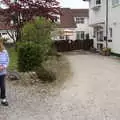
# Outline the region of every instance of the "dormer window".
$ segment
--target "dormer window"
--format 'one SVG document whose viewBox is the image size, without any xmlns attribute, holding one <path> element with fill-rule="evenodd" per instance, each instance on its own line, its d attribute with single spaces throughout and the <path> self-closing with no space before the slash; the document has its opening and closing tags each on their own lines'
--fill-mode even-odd
<svg viewBox="0 0 120 120">
<path fill-rule="evenodd" d="M 85 18 L 81 17 L 75 17 L 75 22 L 78 24 L 84 24 L 85 22 Z"/>
</svg>

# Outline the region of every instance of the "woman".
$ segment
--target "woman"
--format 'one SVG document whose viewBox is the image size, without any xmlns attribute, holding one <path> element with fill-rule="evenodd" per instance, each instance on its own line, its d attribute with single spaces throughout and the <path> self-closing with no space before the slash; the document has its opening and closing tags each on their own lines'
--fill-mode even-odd
<svg viewBox="0 0 120 120">
<path fill-rule="evenodd" d="M 7 51 L 4 46 L 3 43 L 2 39 L 1 41 L 0 39 L 0 82 L 1 96 L 0 94 L 1 100 L 1 104 L 5 106 L 8 106 L 8 103 L 6 99 L 6 93 L 5 82 L 5 78 L 7 71 L 7 69 L 6 71 L 9 61 L 9 57 Z"/>
</svg>

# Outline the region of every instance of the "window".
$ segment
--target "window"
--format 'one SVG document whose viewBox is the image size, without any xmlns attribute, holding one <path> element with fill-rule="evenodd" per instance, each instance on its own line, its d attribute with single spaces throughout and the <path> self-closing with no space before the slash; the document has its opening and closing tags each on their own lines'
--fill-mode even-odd
<svg viewBox="0 0 120 120">
<path fill-rule="evenodd" d="M 81 37 L 80 36 L 80 32 L 78 30 L 76 34 L 76 39 L 80 39 Z"/>
<path fill-rule="evenodd" d="M 75 19 L 76 23 L 84 24 L 85 20 L 85 18 L 80 17 L 76 17 Z"/>
<path fill-rule="evenodd" d="M 7 33 L 2 33 L 2 35 L 7 35 Z"/>
<path fill-rule="evenodd" d="M 103 31 L 98 31 L 97 34 L 97 41 L 103 41 L 104 40 Z"/>
<path fill-rule="evenodd" d="M 109 28 L 110 38 L 112 38 L 112 28 Z"/>
<path fill-rule="evenodd" d="M 96 5 L 101 4 L 101 0 L 96 0 Z"/>
<path fill-rule="evenodd" d="M 102 48 L 103 50 L 103 44 L 102 43 L 98 43 L 97 45 L 97 49 L 101 50 Z"/>
<path fill-rule="evenodd" d="M 60 16 L 57 16 L 54 20 L 55 23 L 60 23 Z"/>
<path fill-rule="evenodd" d="M 96 36 L 96 28 L 94 28 L 93 31 L 93 38 L 97 37 Z"/>
<path fill-rule="evenodd" d="M 63 39 L 62 40 L 65 38 L 63 37 L 65 36 L 61 35 L 60 34 L 59 39 Z"/>
<path fill-rule="evenodd" d="M 85 37 L 84 31 L 77 31 L 76 35 L 76 39 L 83 40 Z"/>
<path fill-rule="evenodd" d="M 81 38 L 83 41 L 84 37 L 84 31 L 81 31 Z"/>
<path fill-rule="evenodd" d="M 112 5 L 114 6 L 120 4 L 120 0 L 112 0 Z"/>
<path fill-rule="evenodd" d="M 65 38 L 65 40 L 70 40 L 70 39 L 69 35 L 66 35 Z"/>
</svg>

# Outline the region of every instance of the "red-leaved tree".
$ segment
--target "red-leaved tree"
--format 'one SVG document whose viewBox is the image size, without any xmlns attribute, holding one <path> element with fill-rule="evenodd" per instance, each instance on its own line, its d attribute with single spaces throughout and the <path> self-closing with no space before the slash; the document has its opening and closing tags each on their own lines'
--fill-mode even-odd
<svg viewBox="0 0 120 120">
<path fill-rule="evenodd" d="M 44 17 L 53 21 L 57 18 L 56 15 L 60 14 L 60 11 L 59 2 L 55 0 L 1 0 L 1 5 L 2 3 L 4 7 L 1 9 L 0 10 L 0 16 L 4 16 L 4 19 L 3 20 L 6 24 L 7 25 L 14 29 L 16 33 L 16 40 L 20 40 L 20 31 L 25 22 L 29 21 L 33 19 L 35 18 L 33 17 L 40 16 Z M 12 36 L 8 31 L 8 33 L 9 34 L 11 38 Z M 9 23 L 12 21 L 12 24 Z"/>
</svg>

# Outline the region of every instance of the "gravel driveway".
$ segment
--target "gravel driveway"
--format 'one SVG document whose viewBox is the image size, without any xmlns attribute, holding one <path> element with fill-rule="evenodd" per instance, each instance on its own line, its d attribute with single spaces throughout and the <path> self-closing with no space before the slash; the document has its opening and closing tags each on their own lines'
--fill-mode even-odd
<svg viewBox="0 0 120 120">
<path fill-rule="evenodd" d="M 52 92 L 50 92 L 42 86 L 40 91 L 36 92 L 35 91 L 34 89 L 30 88 L 26 88 L 19 86 L 14 85 L 10 82 L 7 82 L 8 94 L 8 98 L 10 103 L 10 107 L 6 107 L 0 106 L 0 120 L 120 120 L 120 60 L 117 59 L 112 57 L 105 57 L 93 54 L 72 54 L 66 55 L 70 62 L 71 67 L 73 74 L 73 76 L 67 80 L 65 82 L 60 88 L 50 88 Z"/>
</svg>

